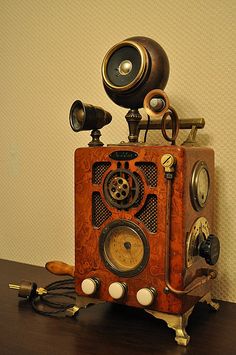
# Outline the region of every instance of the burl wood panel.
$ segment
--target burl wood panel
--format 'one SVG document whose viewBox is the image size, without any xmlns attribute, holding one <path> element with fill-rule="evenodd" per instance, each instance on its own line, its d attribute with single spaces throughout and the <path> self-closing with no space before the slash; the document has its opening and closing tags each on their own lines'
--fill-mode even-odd
<svg viewBox="0 0 236 355">
<path fill-rule="evenodd" d="M 76 290 L 79 295 L 83 295 L 81 288 L 81 282 L 87 277 L 97 277 L 100 281 L 100 288 L 94 297 L 100 299 L 113 302 L 108 292 L 109 285 L 113 282 L 117 281 L 126 283 L 128 288 L 127 295 L 122 302 L 130 306 L 141 307 L 136 298 L 137 291 L 144 287 L 154 287 L 158 294 L 150 309 L 171 313 L 183 313 L 193 305 L 209 290 L 211 282 L 198 288 L 190 294 L 185 296 L 177 296 L 173 293 L 165 294 L 164 290 L 165 286 L 164 273 L 166 227 L 165 223 L 166 207 L 166 181 L 164 175 L 164 170 L 161 164 L 161 158 L 163 154 L 169 153 L 174 155 L 177 161 L 176 170 L 172 191 L 172 206 L 170 252 L 170 280 L 172 287 L 181 290 L 196 279 L 198 270 L 209 267 L 202 257 L 187 270 L 185 261 L 186 253 L 186 237 L 196 219 L 204 215 L 208 220 L 213 233 L 213 193 L 214 153 L 212 149 L 208 148 L 168 146 L 109 146 L 111 147 L 78 148 L 75 153 L 75 266 Z M 142 229 L 148 241 L 150 248 L 150 254 L 148 262 L 143 271 L 134 277 L 119 277 L 107 269 L 101 259 L 99 251 L 99 238 L 104 227 L 111 222 L 120 219 L 124 219 L 132 221 Z M 129 171 L 138 173 L 144 184 L 144 197 L 139 206 L 131 207 L 128 211 L 116 209 L 108 204 L 103 194 L 103 182 L 108 173 L 117 169 L 117 162 L 109 157 L 110 152 L 122 150 L 134 151 L 139 155 L 134 159 L 129 161 Z M 209 168 L 211 183 L 208 199 L 205 208 L 198 212 L 193 209 L 190 199 L 190 184 L 193 165 L 199 160 L 204 160 Z M 151 233 L 135 215 L 144 205 L 146 194 L 153 194 L 157 196 L 157 232 Z M 99 192 L 102 198 L 103 203 L 112 214 L 99 228 L 93 226 L 92 213 L 92 192 Z M 142 171 L 134 164 L 138 162 L 154 162 L 157 167 L 157 187 L 149 186 Z M 92 184 L 92 169 L 95 162 L 111 162 L 110 166 L 103 175 L 101 184 Z M 121 161 L 121 168 L 125 163 Z"/>
</svg>

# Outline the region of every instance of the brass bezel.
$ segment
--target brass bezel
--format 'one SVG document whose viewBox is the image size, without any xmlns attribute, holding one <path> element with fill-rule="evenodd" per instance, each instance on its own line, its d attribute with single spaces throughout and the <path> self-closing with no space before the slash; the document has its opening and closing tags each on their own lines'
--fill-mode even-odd
<svg viewBox="0 0 236 355">
<path fill-rule="evenodd" d="M 143 271 L 147 264 L 149 259 L 150 251 L 149 243 L 142 229 L 139 228 L 133 221 L 127 220 L 122 219 L 120 220 L 116 220 L 110 223 L 103 229 L 99 239 L 99 250 L 101 258 L 103 262 L 107 269 L 116 275 L 123 277 L 131 277 L 135 276 Z M 109 258 L 106 253 L 106 241 L 112 231 L 117 227 L 121 227 L 128 228 L 135 232 L 142 242 L 144 255 L 138 266 L 133 269 L 125 270 L 120 270 L 113 264 Z"/>
<path fill-rule="evenodd" d="M 123 41 L 113 46 L 106 54 L 103 60 L 102 65 L 102 76 L 105 83 L 109 88 L 115 91 L 120 92 L 127 91 L 135 87 L 144 77 L 147 71 L 149 62 L 148 55 L 146 49 L 141 45 L 133 41 Z M 137 49 L 141 57 L 141 63 L 139 71 L 137 75 L 133 81 L 127 85 L 123 86 L 117 86 L 112 84 L 108 78 L 107 73 L 107 65 L 110 58 L 113 53 L 118 49 L 125 46 L 131 46 Z"/>
<path fill-rule="evenodd" d="M 194 223 L 191 228 L 190 232 L 188 233 L 186 241 L 186 267 L 189 268 L 193 263 L 199 259 L 199 255 L 194 255 L 193 252 L 195 248 L 198 248 L 198 245 L 196 245 L 197 239 L 200 232 L 202 233 L 205 239 L 206 240 L 210 234 L 210 226 L 208 220 L 204 217 L 199 217 Z"/>
<path fill-rule="evenodd" d="M 208 167 L 205 161 L 197 161 L 193 168 L 191 182 L 190 189 L 190 193 L 192 204 L 195 210 L 199 211 L 200 210 L 204 208 L 207 202 L 208 197 L 210 188 L 211 181 L 210 183 L 210 177 Z M 203 204 L 200 200 L 199 202 L 197 191 L 199 180 L 200 173 L 203 168 L 206 172 L 208 177 L 208 189 L 206 198 L 204 203 Z"/>
</svg>

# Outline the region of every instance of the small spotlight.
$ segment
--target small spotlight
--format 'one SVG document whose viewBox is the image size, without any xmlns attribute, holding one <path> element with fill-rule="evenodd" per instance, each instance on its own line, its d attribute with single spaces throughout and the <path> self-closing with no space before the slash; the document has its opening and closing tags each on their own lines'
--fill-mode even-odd
<svg viewBox="0 0 236 355">
<path fill-rule="evenodd" d="M 151 91 L 145 96 L 143 106 L 146 112 L 149 116 L 156 117 L 162 116 L 169 108 L 170 107 L 170 103 L 167 95 L 163 90 L 157 89 L 155 89 Z"/>
<path fill-rule="evenodd" d="M 86 104 L 80 101 L 81 100 L 76 100 L 72 105 L 70 111 L 69 117 L 71 129 L 76 132 L 88 130 L 95 130 L 100 129 L 111 122 L 112 118 L 111 114 L 102 108 L 98 106 L 94 106 L 90 104 Z"/>
</svg>

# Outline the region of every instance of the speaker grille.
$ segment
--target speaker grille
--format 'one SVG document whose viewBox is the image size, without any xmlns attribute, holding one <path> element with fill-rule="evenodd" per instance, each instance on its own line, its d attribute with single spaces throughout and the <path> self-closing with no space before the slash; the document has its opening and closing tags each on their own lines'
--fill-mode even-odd
<svg viewBox="0 0 236 355">
<path fill-rule="evenodd" d="M 134 216 L 143 223 L 150 232 L 155 233 L 157 232 L 157 197 L 158 196 L 149 194 L 146 199 L 145 203 L 141 210 Z"/>
<path fill-rule="evenodd" d="M 99 192 L 93 192 L 92 197 L 92 222 L 94 227 L 100 227 L 112 214 L 106 207 L 103 202 L 101 196 Z"/>
<path fill-rule="evenodd" d="M 95 184 L 101 184 L 103 175 L 108 168 L 110 167 L 111 163 L 109 162 L 95 162 L 92 169 L 92 183 Z"/>
<path fill-rule="evenodd" d="M 148 185 L 149 185 L 152 187 L 156 187 L 157 185 L 157 168 L 155 163 L 149 162 L 137 162 L 136 165 L 143 173 L 145 176 L 147 180 Z"/>
</svg>

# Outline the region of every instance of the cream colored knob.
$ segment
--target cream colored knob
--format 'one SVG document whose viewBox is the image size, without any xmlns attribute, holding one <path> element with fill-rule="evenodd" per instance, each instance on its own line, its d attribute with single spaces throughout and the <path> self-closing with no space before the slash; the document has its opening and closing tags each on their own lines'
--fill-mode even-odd
<svg viewBox="0 0 236 355">
<path fill-rule="evenodd" d="M 116 300 L 122 299 L 124 297 L 126 290 L 126 285 L 125 283 L 115 282 L 109 286 L 109 290 L 108 290 L 111 297 Z"/>
<path fill-rule="evenodd" d="M 99 284 L 98 280 L 94 278 L 87 278 L 83 280 L 81 284 L 82 291 L 87 295 L 92 295 L 97 291 Z"/>
<path fill-rule="evenodd" d="M 156 293 L 155 289 L 151 288 L 142 288 L 137 292 L 136 297 L 139 303 L 143 306 L 150 306 L 154 301 L 156 294 Z"/>
</svg>

